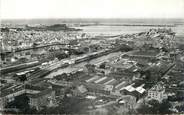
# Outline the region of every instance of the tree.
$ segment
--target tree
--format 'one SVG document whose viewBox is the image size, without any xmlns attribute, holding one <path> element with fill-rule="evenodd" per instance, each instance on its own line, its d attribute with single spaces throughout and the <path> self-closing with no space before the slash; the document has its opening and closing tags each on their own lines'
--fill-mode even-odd
<svg viewBox="0 0 184 115">
<path fill-rule="evenodd" d="M 172 112 L 168 109 L 171 107 L 171 103 L 167 100 L 163 100 L 159 107 L 159 112 L 162 114 L 168 114 Z"/>
<path fill-rule="evenodd" d="M 95 73 L 95 65 L 91 64 L 86 64 L 85 66 L 87 69 L 89 74 L 90 73 Z"/>
<path fill-rule="evenodd" d="M 24 81 L 28 80 L 27 79 L 26 75 L 23 75 L 19 77 L 20 81 L 24 82 Z"/>
<path fill-rule="evenodd" d="M 105 69 L 106 63 L 105 62 L 101 64 L 100 65 L 99 67 L 103 69 Z"/>
<path fill-rule="evenodd" d="M 171 105 L 168 100 L 163 100 L 162 103 L 160 103 L 156 100 L 151 100 L 145 104 L 142 104 L 140 108 L 137 109 L 137 112 L 143 114 L 168 114 L 172 112 L 168 109 L 172 106 Z"/>
<path fill-rule="evenodd" d="M 14 101 L 11 102 L 7 104 L 6 108 L 17 108 L 21 111 L 18 112 L 20 113 L 18 114 L 27 113 L 27 111 L 32 112 L 28 110 L 32 110 L 31 109 L 29 105 L 29 99 L 27 95 L 25 94 L 24 94 L 16 97 L 15 97 Z M 32 111 L 33 114 L 35 111 Z"/>
<path fill-rule="evenodd" d="M 149 107 L 151 113 L 154 114 L 160 113 L 159 112 L 160 103 L 156 100 L 151 100 L 147 103 L 150 105 L 150 109 Z"/>
<path fill-rule="evenodd" d="M 183 105 L 177 106 L 176 105 L 176 109 L 180 112 L 183 112 L 184 110 L 184 103 Z"/>
<path fill-rule="evenodd" d="M 150 113 L 151 115 L 150 111 L 150 107 L 146 104 L 142 104 L 141 107 L 138 108 L 137 111 L 139 114 L 149 114 Z"/>
</svg>

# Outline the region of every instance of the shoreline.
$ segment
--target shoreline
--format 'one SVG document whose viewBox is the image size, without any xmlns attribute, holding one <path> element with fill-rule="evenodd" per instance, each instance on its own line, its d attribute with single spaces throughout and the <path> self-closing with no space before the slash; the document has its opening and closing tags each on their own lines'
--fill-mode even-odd
<svg viewBox="0 0 184 115">
<path fill-rule="evenodd" d="M 148 27 L 146 26 L 159 27 L 174 27 L 178 26 L 174 24 L 175 25 L 171 24 L 173 25 L 163 24 L 164 25 L 160 24 L 159 25 L 157 24 L 153 25 L 155 24 L 83 24 L 78 27 L 82 27 L 95 26 L 144 26 Z M 181 24 L 180 23 L 180 25 L 181 25 Z"/>
</svg>

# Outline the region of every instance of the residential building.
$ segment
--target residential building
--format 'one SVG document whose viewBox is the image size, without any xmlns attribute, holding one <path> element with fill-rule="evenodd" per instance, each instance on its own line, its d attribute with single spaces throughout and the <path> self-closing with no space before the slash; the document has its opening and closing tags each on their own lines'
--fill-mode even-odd
<svg viewBox="0 0 184 115">
<path fill-rule="evenodd" d="M 28 96 L 30 100 L 29 103 L 30 106 L 33 107 L 34 107 L 38 110 L 40 110 L 42 107 L 47 106 L 47 107 L 54 106 L 55 98 L 55 91 L 51 89 L 47 89 L 40 92 L 41 93 L 33 94 L 29 94 L 29 96 Z"/>
<path fill-rule="evenodd" d="M 148 91 L 148 98 L 149 100 L 153 99 L 157 100 L 161 102 L 162 100 L 167 98 L 167 95 L 165 93 L 165 88 L 160 84 L 154 86 L 149 90 Z"/>
</svg>

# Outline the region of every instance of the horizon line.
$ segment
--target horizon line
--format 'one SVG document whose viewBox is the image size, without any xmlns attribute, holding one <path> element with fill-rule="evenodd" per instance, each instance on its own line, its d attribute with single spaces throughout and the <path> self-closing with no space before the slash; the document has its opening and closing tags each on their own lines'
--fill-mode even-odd
<svg viewBox="0 0 184 115">
<path fill-rule="evenodd" d="M 37 20 L 50 19 L 161 19 L 165 20 L 170 19 L 180 19 L 184 20 L 184 18 L 183 17 L 179 17 L 175 18 L 176 17 L 170 18 L 151 18 L 145 17 L 147 18 L 140 18 L 142 17 L 138 18 L 113 18 L 115 17 L 111 18 L 89 18 L 83 17 L 85 18 L 1 18 L 0 21 L 9 20 Z"/>
</svg>

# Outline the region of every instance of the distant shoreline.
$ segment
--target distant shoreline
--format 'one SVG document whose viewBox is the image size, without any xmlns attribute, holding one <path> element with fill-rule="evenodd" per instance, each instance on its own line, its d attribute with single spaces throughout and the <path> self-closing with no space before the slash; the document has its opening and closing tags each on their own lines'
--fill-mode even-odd
<svg viewBox="0 0 184 115">
<path fill-rule="evenodd" d="M 161 25 L 155 24 L 157 25 L 153 24 L 84 24 L 80 25 L 80 27 L 91 26 L 147 26 L 160 27 L 176 27 L 176 25 L 164 25 L 166 24 Z"/>
<path fill-rule="evenodd" d="M 58 19 L 57 18 L 55 19 L 1 19 L 1 24 L 32 24 L 30 25 L 35 24 L 51 25 L 54 24 L 81 24 L 85 25 L 90 24 L 102 24 L 111 25 L 131 26 L 140 26 L 138 25 L 145 26 L 143 25 L 147 26 L 154 25 L 152 26 L 159 25 L 173 25 L 182 24 L 184 23 L 184 19 L 117 19 L 119 18 L 115 19 L 111 18 L 107 19 L 103 19 L 85 18 L 79 18 L 67 19 L 62 18 Z"/>
</svg>

